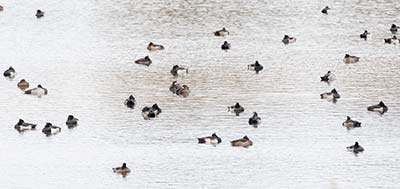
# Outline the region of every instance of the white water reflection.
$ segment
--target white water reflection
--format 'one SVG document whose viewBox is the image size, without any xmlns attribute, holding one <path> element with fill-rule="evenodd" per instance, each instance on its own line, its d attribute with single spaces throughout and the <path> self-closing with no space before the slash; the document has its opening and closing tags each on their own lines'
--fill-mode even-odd
<svg viewBox="0 0 400 189">
<path fill-rule="evenodd" d="M 5 170 L 0 179 L 2 188 L 42 188 L 54 186 L 62 188 L 81 188 L 87 186 L 95 188 L 130 188 L 135 187 L 158 188 L 237 188 L 241 187 L 300 188 L 368 188 L 372 187 L 395 188 L 399 179 L 399 101 L 399 46 L 383 44 L 383 38 L 392 37 L 388 29 L 392 23 L 400 24 L 397 12 L 400 5 L 394 1 L 336 1 L 328 4 L 332 8 L 327 16 L 320 13 L 327 2 L 297 0 L 261 1 L 133 1 L 3 1 L 5 9 L 0 15 L 0 59 L 0 71 L 13 65 L 18 74 L 14 81 L 0 80 L 0 106 L 2 127 L 0 127 L 0 166 Z M 189 68 L 188 77 L 178 78 L 179 82 L 187 84 L 191 90 L 190 97 L 184 98 L 171 94 L 168 87 L 175 78 L 168 72 L 175 63 Z M 15 85 L 24 77 L 33 87 L 40 83 L 49 90 L 49 95 L 39 98 L 24 95 Z M 143 120 L 140 109 L 156 102 L 163 111 L 156 120 Z M 38 124 L 39 130 L 20 134 L 13 129 L 19 118 Z M 222 137 L 222 143 L 216 147 L 197 144 L 196 138 L 214 133 Z M 61 134 L 47 138 L 40 130 L 47 121 L 63 127 Z M 229 141 L 239 138 L 248 135 L 255 144 L 247 149 L 230 147 Z M 342 97 L 336 104 L 320 99 L 318 94 L 336 88 Z M 384 116 L 366 110 L 367 106 L 377 104 L 382 99 L 390 108 Z M 350 115 L 363 123 L 362 127 L 348 131 L 340 124 Z M 125 179 L 113 173 L 111 169 L 125 162 L 132 171 Z M 264 121 L 257 129 L 246 124 L 253 111 L 257 111 Z M 69 113 L 81 119 L 78 127 L 68 130 L 64 123 Z M 358 141 L 366 150 L 356 157 L 344 148 Z M 245 112 L 238 117 L 227 112 L 227 108 L 236 102 L 244 106 Z M 360 62 L 346 65 L 341 61 L 346 53 L 361 56 Z M 328 85 L 318 78 L 329 70 L 336 74 L 336 80 Z M 257 60 L 265 67 L 258 75 L 247 70 L 247 66 Z M 149 52 L 145 49 L 149 41 L 166 46 L 164 51 Z M 153 64 L 148 67 L 134 64 L 134 60 L 147 55 L 151 57 Z M 123 102 L 132 93 L 138 102 L 134 110 L 124 107 Z M 214 37 L 212 32 L 225 26 L 232 34 L 227 37 Z M 285 34 L 296 37 L 298 42 L 285 46 L 280 42 Z M 232 44 L 232 49 L 226 53 L 219 47 L 225 39 Z M 366 29 L 372 34 L 366 42 L 357 37 Z M 39 20 L 33 15 L 39 8 L 47 13 Z"/>
</svg>

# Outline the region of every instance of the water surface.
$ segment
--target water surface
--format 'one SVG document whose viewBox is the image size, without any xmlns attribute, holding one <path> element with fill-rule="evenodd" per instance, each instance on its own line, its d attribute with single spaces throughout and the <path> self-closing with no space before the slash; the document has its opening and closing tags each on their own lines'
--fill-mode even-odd
<svg viewBox="0 0 400 189">
<path fill-rule="evenodd" d="M 399 82 L 400 66 L 399 45 L 383 45 L 383 38 L 390 38 L 389 26 L 393 23 L 400 24 L 398 13 L 400 6 L 396 1 L 317 1 L 295 0 L 258 1 L 254 0 L 151 1 L 93 0 L 81 1 L 7 0 L 2 2 L 5 9 L 0 15 L 0 71 L 12 66 L 19 72 L 15 80 L 0 80 L 0 123 L 0 146 L 1 188 L 47 188 L 56 186 L 60 188 L 190 188 L 396 188 L 400 179 Z M 189 67 L 189 75 L 177 80 L 191 88 L 192 93 L 187 99 L 173 95 L 167 88 L 175 78 L 168 71 L 176 64 Z M 25 95 L 15 86 L 22 77 L 34 86 L 41 84 L 49 90 L 49 95 L 39 98 Z M 157 120 L 143 120 L 140 109 L 156 102 L 164 110 Z M 38 124 L 38 130 L 20 134 L 12 128 L 20 118 Z M 217 146 L 198 145 L 196 138 L 209 135 L 215 131 L 224 141 Z M 248 135 L 255 144 L 247 149 L 229 147 L 229 141 Z M 47 138 L 40 130 L 47 121 L 62 127 L 62 133 Z M 319 94 L 336 88 L 342 97 L 336 104 L 319 99 Z M 389 107 L 389 112 L 383 116 L 365 110 L 368 105 L 377 104 L 382 99 Z M 340 125 L 348 116 L 362 122 L 362 128 L 348 131 Z M 111 168 L 122 164 L 126 162 L 133 172 L 124 178 L 111 172 Z M 247 110 L 238 117 L 228 113 L 226 108 L 239 101 Z M 258 129 L 248 126 L 247 121 L 255 110 L 264 120 Z M 344 149 L 358 140 L 367 151 L 356 156 Z M 70 113 L 80 119 L 79 127 L 70 130 L 63 124 Z M 337 80 L 329 85 L 320 82 L 319 77 L 329 70 L 335 73 Z M 131 93 L 136 97 L 138 104 L 133 111 L 124 107 L 123 102 Z M 360 56 L 361 62 L 354 64 L 343 64 L 342 59 L 345 53 Z M 149 41 L 166 46 L 163 52 L 147 52 L 146 47 Z M 258 74 L 248 71 L 247 66 L 256 60 L 264 66 L 264 70 Z M 147 55 L 154 61 L 149 67 L 133 64 L 134 60 Z M 232 33 L 227 37 L 214 37 L 212 32 L 225 26 Z M 297 42 L 286 46 L 280 42 L 284 34 L 297 37 Z M 367 41 L 360 40 L 358 35 L 367 29 L 372 34 Z M 226 40 L 232 44 L 232 49 L 226 53 L 219 46 Z M 38 20 L 34 15 L 37 8 L 46 11 L 45 16 Z M 320 10 L 327 5 L 333 8 L 328 15 L 321 15 Z"/>
</svg>

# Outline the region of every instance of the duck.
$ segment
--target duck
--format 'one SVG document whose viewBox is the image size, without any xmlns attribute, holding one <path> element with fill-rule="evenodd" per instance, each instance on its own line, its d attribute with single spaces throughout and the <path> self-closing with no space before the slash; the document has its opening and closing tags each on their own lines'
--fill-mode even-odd
<svg viewBox="0 0 400 189">
<path fill-rule="evenodd" d="M 365 29 L 364 33 L 360 34 L 360 38 L 363 38 L 361 39 L 367 40 L 367 37 L 370 33 L 366 30 Z"/>
<path fill-rule="evenodd" d="M 9 67 L 5 72 L 4 70 L 3 76 L 7 78 L 11 79 L 15 78 L 16 74 L 16 72 L 14 68 L 13 67 Z"/>
<path fill-rule="evenodd" d="M 321 11 L 321 13 L 326 14 L 328 14 L 328 10 L 330 10 L 330 8 L 331 7 L 328 6 L 324 7 Z"/>
<path fill-rule="evenodd" d="M 180 75 L 188 74 L 188 69 L 183 67 L 181 67 L 178 65 L 174 65 L 171 70 L 170 73 L 174 76 L 176 77 Z"/>
<path fill-rule="evenodd" d="M 392 34 L 396 34 L 398 30 L 399 27 L 397 25 L 393 24 L 392 23 L 390 30 L 392 33 Z"/>
<path fill-rule="evenodd" d="M 0 11 L 3 11 L 4 9 L 4 7 L 0 5 Z"/>
<path fill-rule="evenodd" d="M 320 77 L 321 78 L 321 82 L 328 82 L 328 83 L 334 80 L 333 73 L 332 75 L 331 71 L 328 71 L 326 74 Z"/>
<path fill-rule="evenodd" d="M 254 144 L 253 143 L 247 136 L 244 136 L 243 138 L 231 141 L 231 145 L 234 147 L 244 147 L 246 148 Z"/>
<path fill-rule="evenodd" d="M 149 66 L 152 62 L 152 60 L 148 57 L 150 56 L 146 56 L 143 58 L 139 59 L 134 62 L 137 64 L 139 64 Z"/>
<path fill-rule="evenodd" d="M 229 50 L 231 48 L 231 44 L 226 41 L 225 40 L 222 46 L 221 44 L 221 49 L 224 50 Z"/>
<path fill-rule="evenodd" d="M 145 106 L 142 110 L 142 115 L 145 120 L 151 119 L 156 117 L 156 114 L 155 113 L 151 108 L 146 106 L 146 108 Z"/>
<path fill-rule="evenodd" d="M 343 60 L 345 64 L 346 62 L 347 64 L 351 63 L 355 63 L 359 61 L 360 57 L 354 56 L 348 55 L 350 54 L 345 54 L 345 56 Z"/>
<path fill-rule="evenodd" d="M 257 61 L 253 64 L 248 65 L 248 70 L 252 70 L 256 72 L 257 75 L 262 69 L 263 71 L 263 66 L 261 64 L 260 65 L 258 61 Z"/>
<path fill-rule="evenodd" d="M 355 142 L 355 144 L 345 148 L 348 148 L 346 149 L 355 153 L 363 152 L 364 150 L 365 149 L 361 146 L 360 146 L 358 142 Z"/>
<path fill-rule="evenodd" d="M 126 165 L 126 163 L 123 163 L 121 167 L 118 167 L 112 168 L 113 172 L 116 173 L 120 174 L 125 175 L 131 172 L 131 171 Z"/>
<path fill-rule="evenodd" d="M 214 133 L 210 136 L 199 138 L 198 139 L 198 143 L 201 144 L 209 144 L 216 145 L 222 142 L 221 138 L 219 136 L 218 137 L 216 133 Z"/>
<path fill-rule="evenodd" d="M 66 122 L 66 124 L 69 128 L 77 126 L 78 124 L 79 119 L 75 117 L 72 115 L 68 115 Z"/>
<path fill-rule="evenodd" d="M 25 89 L 29 88 L 29 81 L 28 83 L 25 79 L 21 79 L 19 83 L 17 85 L 18 88 L 24 91 Z"/>
<path fill-rule="evenodd" d="M 169 89 L 173 94 L 177 94 L 177 91 L 181 89 L 182 88 L 180 84 L 176 81 L 173 81 L 170 86 Z"/>
<path fill-rule="evenodd" d="M 157 117 L 162 111 L 158 106 L 157 104 L 153 104 L 153 106 L 151 107 L 147 107 L 147 106 L 142 109 L 142 116 L 143 116 L 145 120 L 151 119 Z"/>
<path fill-rule="evenodd" d="M 378 103 L 380 104 L 374 105 L 367 107 L 367 110 L 370 111 L 378 112 L 382 114 L 386 113 L 388 111 L 388 107 L 381 101 Z"/>
<path fill-rule="evenodd" d="M 327 92 L 320 94 L 321 99 L 329 99 L 335 101 L 335 100 L 340 98 L 340 96 L 338 92 L 337 92 L 335 88 L 330 91 L 332 92 Z"/>
<path fill-rule="evenodd" d="M 236 114 L 236 116 L 239 116 L 240 113 L 244 112 L 244 108 L 237 102 L 234 106 L 230 106 L 228 107 L 228 111 L 232 111 L 231 112 Z"/>
<path fill-rule="evenodd" d="M 164 46 L 152 43 L 153 42 L 150 42 L 147 47 L 147 50 L 152 51 L 160 50 L 164 50 Z"/>
<path fill-rule="evenodd" d="M 36 16 L 38 18 L 39 18 L 43 17 L 45 12 L 41 11 L 42 10 L 37 10 L 36 13 L 35 17 Z"/>
<path fill-rule="evenodd" d="M 345 120 L 342 124 L 342 126 L 343 126 L 349 129 L 351 128 L 360 127 L 361 127 L 361 122 L 354 120 L 351 119 L 350 116 L 347 116 L 346 122 Z"/>
<path fill-rule="evenodd" d="M 61 128 L 57 126 L 52 125 L 51 123 L 47 122 L 45 126 L 42 130 L 42 132 L 48 136 L 57 134 L 57 133 L 61 132 Z"/>
<path fill-rule="evenodd" d="M 13 127 L 18 131 L 21 132 L 29 130 L 34 130 L 36 128 L 37 124 L 27 123 L 23 121 L 25 120 L 19 119 L 18 123 Z"/>
<path fill-rule="evenodd" d="M 284 39 L 283 37 L 282 41 L 285 45 L 296 42 L 296 38 L 292 37 L 287 36 L 289 35 L 284 35 Z"/>
<path fill-rule="evenodd" d="M 220 30 L 214 32 L 214 35 L 217 36 L 226 36 L 230 34 L 229 31 L 227 31 L 225 27 Z"/>
<path fill-rule="evenodd" d="M 186 97 L 189 96 L 190 90 L 188 86 L 186 85 L 182 85 L 182 87 L 176 91 L 176 94 L 182 96 L 182 97 Z"/>
<path fill-rule="evenodd" d="M 253 112 L 253 116 L 249 118 L 248 123 L 254 127 L 258 127 L 261 123 L 261 119 L 258 115 L 257 112 Z"/>
<path fill-rule="evenodd" d="M 394 36 L 391 38 L 384 39 L 384 43 L 387 44 L 396 44 L 398 40 L 399 39 L 395 36 Z"/>
<path fill-rule="evenodd" d="M 34 95 L 40 97 L 44 95 L 47 95 L 48 94 L 48 90 L 45 88 L 44 88 L 39 84 L 37 87 L 26 91 L 25 90 L 25 94 Z"/>
<path fill-rule="evenodd" d="M 133 109 L 136 104 L 136 101 L 133 95 L 131 95 L 128 97 L 129 98 L 125 100 L 124 104 L 129 108 Z"/>
</svg>

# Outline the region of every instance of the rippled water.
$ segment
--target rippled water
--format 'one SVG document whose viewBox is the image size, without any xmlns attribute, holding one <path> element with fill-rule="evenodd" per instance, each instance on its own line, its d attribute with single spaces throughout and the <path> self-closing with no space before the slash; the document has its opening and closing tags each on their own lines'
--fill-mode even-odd
<svg viewBox="0 0 400 189">
<path fill-rule="evenodd" d="M 400 179 L 399 81 L 400 67 L 399 46 L 383 44 L 383 38 L 392 37 L 388 29 L 392 23 L 400 24 L 399 3 L 390 0 L 362 1 L 322 1 L 290 0 L 264 1 L 259 0 L 145 1 L 79 1 L 7 0 L 2 2 L 5 9 L 0 15 L 0 71 L 12 65 L 17 71 L 17 79 L 0 81 L 0 122 L 0 146 L 1 188 L 44 188 L 48 187 L 71 188 L 130 188 L 134 187 L 155 188 L 238 188 L 244 187 L 273 188 L 396 188 Z M 174 79 L 168 72 L 175 63 L 189 68 L 189 75 L 177 81 L 190 86 L 192 93 L 187 99 L 175 96 L 167 89 Z M 34 86 L 41 84 L 49 90 L 49 95 L 40 98 L 24 95 L 15 85 L 23 77 Z M 140 108 L 157 102 L 164 112 L 155 120 L 143 120 Z M 39 130 L 20 134 L 12 128 L 19 118 L 38 124 Z M 217 146 L 198 145 L 196 138 L 209 135 L 215 131 L 224 141 Z M 229 141 L 248 135 L 255 144 L 247 149 L 230 147 Z M 62 133 L 47 138 L 40 130 L 47 121 L 62 127 Z M 336 88 L 342 97 L 336 104 L 319 99 L 319 94 Z M 389 112 L 383 116 L 366 110 L 367 106 L 377 104 L 382 99 L 389 107 Z M 340 125 L 348 115 L 362 122 L 362 127 L 348 131 Z M 111 168 L 119 165 L 125 161 L 133 172 L 124 178 L 111 172 Z M 249 127 L 247 121 L 253 111 L 257 111 L 264 121 L 259 128 Z M 239 118 L 227 112 L 227 107 L 239 102 L 247 109 Z M 81 119 L 78 128 L 68 130 L 64 123 L 69 113 Z M 329 85 L 320 82 L 319 77 L 329 70 L 333 71 L 338 79 Z M 359 141 L 366 151 L 356 156 L 345 150 L 355 141 Z M 139 103 L 133 111 L 124 107 L 123 102 L 131 93 Z M 341 61 L 345 53 L 360 56 L 362 60 L 355 64 L 345 64 Z M 247 66 L 256 60 L 264 66 L 264 70 L 257 75 L 247 70 Z M 150 40 L 167 48 L 159 52 L 148 52 L 145 48 Z M 149 67 L 133 64 L 134 60 L 147 55 L 154 61 Z M 213 36 L 212 32 L 225 26 L 232 34 L 226 38 Z M 297 38 L 297 42 L 286 46 L 280 42 L 285 33 Z M 228 53 L 219 49 L 225 39 L 233 45 Z M 366 29 L 372 34 L 367 41 L 360 40 L 358 35 Z M 37 8 L 46 12 L 45 17 L 37 20 L 34 15 Z M 320 10 L 328 4 L 332 9 L 328 15 L 321 15 Z"/>
</svg>

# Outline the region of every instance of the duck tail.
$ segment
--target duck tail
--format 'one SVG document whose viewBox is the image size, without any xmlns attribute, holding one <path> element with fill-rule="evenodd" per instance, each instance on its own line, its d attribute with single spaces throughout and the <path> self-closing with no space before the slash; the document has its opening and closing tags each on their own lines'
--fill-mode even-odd
<svg viewBox="0 0 400 189">
<path fill-rule="evenodd" d="M 203 138 L 198 138 L 198 143 L 201 144 L 206 143 L 205 139 Z"/>
</svg>

